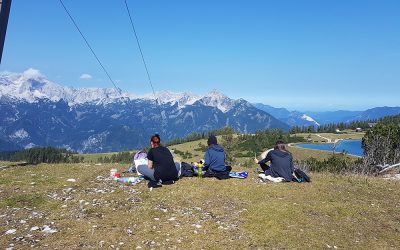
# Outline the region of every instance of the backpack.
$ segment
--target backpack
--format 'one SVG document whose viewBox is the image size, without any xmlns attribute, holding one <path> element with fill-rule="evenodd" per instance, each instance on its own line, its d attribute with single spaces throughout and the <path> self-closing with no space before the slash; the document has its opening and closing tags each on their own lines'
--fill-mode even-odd
<svg viewBox="0 0 400 250">
<path fill-rule="evenodd" d="M 305 172 L 298 168 L 295 168 L 294 171 L 294 175 L 297 177 L 293 178 L 293 181 L 298 182 L 311 182 L 311 179 Z"/>
<path fill-rule="evenodd" d="M 181 165 L 181 173 L 180 177 L 193 177 L 194 175 L 194 170 L 192 165 L 185 162 L 182 162 Z"/>
</svg>

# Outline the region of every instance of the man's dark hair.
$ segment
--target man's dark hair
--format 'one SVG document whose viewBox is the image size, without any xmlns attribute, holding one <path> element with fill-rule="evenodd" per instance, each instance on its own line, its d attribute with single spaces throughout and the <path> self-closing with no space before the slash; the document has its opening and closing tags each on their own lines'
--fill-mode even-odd
<svg viewBox="0 0 400 250">
<path fill-rule="evenodd" d="M 212 145 L 217 145 L 218 143 L 217 144 L 217 140 L 216 136 L 212 135 L 210 135 L 207 141 L 207 143 L 209 146 Z"/>
</svg>

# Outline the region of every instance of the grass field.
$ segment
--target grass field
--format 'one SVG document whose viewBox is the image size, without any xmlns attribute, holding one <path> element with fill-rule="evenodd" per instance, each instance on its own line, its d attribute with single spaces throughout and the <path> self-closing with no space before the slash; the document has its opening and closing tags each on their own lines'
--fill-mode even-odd
<svg viewBox="0 0 400 250">
<path fill-rule="evenodd" d="M 118 166 L 114 164 L 60 164 L 52 165 L 43 164 L 34 166 L 14 166 L 0 170 L 0 248 L 28 249 L 32 248 L 47 249 L 100 249 L 257 249 L 261 248 L 272 249 L 400 249 L 400 182 L 384 180 L 376 177 L 350 176 L 337 176 L 329 174 L 312 174 L 313 182 L 305 184 L 288 183 L 282 184 L 261 183 L 251 170 L 249 178 L 244 180 L 232 179 L 221 181 L 214 179 L 185 178 L 172 185 L 150 191 L 144 182 L 134 186 L 126 186 L 107 179 L 110 169 Z M 6 162 L 0 162 L 1 167 L 11 166 Z"/>
<path fill-rule="evenodd" d="M 179 161 L 193 162 L 197 162 L 201 159 L 205 157 L 204 156 L 205 151 L 201 150 L 199 144 L 206 146 L 207 144 L 207 140 L 203 139 L 204 140 L 199 140 L 185 143 L 171 146 L 168 148 L 174 152 L 174 151 L 178 150 L 182 152 L 188 152 L 192 155 L 189 157 L 184 157 L 178 154 L 174 153 L 175 159 Z"/>
<path fill-rule="evenodd" d="M 333 142 L 338 139 L 348 139 L 361 140 L 365 134 L 364 132 L 355 132 L 351 130 L 346 130 L 340 133 L 298 133 L 294 135 L 301 137 L 302 137 L 307 140 L 308 138 L 310 142 L 320 143 L 327 142 L 329 141 L 326 139 L 330 139 Z"/>
</svg>

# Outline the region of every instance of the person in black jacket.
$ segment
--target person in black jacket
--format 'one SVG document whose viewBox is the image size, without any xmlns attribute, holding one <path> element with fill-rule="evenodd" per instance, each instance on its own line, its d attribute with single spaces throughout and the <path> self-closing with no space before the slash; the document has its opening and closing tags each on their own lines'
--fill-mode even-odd
<svg viewBox="0 0 400 250">
<path fill-rule="evenodd" d="M 285 179 L 285 181 L 292 181 L 294 168 L 292 154 L 287 150 L 283 141 L 277 141 L 275 146 L 273 150 L 269 151 L 265 158 L 259 162 L 256 158 L 254 160 L 256 164 L 260 164 L 261 168 L 265 171 L 265 175 L 269 175 L 275 178 L 277 177 L 281 177 Z M 270 167 L 266 164 L 269 160 L 271 162 Z"/>
<path fill-rule="evenodd" d="M 151 147 L 147 155 L 148 161 L 148 165 L 142 165 L 138 166 L 138 172 L 146 177 L 150 180 L 149 187 L 154 186 L 160 185 L 162 183 L 167 183 L 176 181 L 178 178 L 180 170 L 180 164 L 175 164 L 173 157 L 170 151 L 165 147 L 160 145 L 160 137 L 157 133 L 151 137 L 150 141 Z"/>
</svg>

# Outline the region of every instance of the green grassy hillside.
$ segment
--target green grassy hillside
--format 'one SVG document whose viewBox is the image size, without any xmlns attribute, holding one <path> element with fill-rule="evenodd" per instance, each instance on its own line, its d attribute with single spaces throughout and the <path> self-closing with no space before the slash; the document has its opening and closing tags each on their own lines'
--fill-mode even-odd
<svg viewBox="0 0 400 250">
<path fill-rule="evenodd" d="M 221 181 L 214 179 L 185 178 L 172 185 L 150 191 L 144 182 L 134 186 L 126 186 L 107 179 L 110 169 L 119 166 L 114 164 L 62 164 L 52 165 L 43 164 L 34 166 L 13 166 L 0 170 L 0 214 L 2 222 L 0 226 L 0 245 L 3 249 L 12 246 L 16 249 L 40 248 L 61 249 L 103 248 L 108 249 L 257 249 L 261 248 L 274 249 L 400 249 L 400 183 L 372 177 L 352 176 L 336 176 L 329 174 L 312 174 L 313 182 L 306 184 L 287 183 L 283 184 L 260 183 L 255 174 L 251 172 L 249 178 L 244 180 L 232 179 Z M 0 167 L 11 166 L 8 162 L 1 162 Z M 67 181 L 73 178 L 76 182 Z"/>
<path fill-rule="evenodd" d="M 184 178 L 175 184 L 150 191 L 144 181 L 132 187 L 108 179 L 110 169 L 116 168 L 124 172 L 129 164 L 103 164 L 95 163 L 99 157 L 111 156 L 111 154 L 96 155 L 85 155 L 85 163 L 75 164 L 49 164 L 31 165 L 0 162 L 0 216 L 3 222 L 0 226 L 0 246 L 4 248 L 25 249 L 32 248 L 63 249 L 67 246 L 72 249 L 92 248 L 117 249 L 301 249 L 400 249 L 400 182 L 385 180 L 379 177 L 349 176 L 319 173 L 310 173 L 313 182 L 304 184 L 291 183 L 277 184 L 260 182 L 254 170 L 256 166 L 252 163 L 247 164 L 245 168 L 234 166 L 233 170 L 251 172 L 246 180 L 232 179 L 220 181 L 214 179 Z M 179 161 L 197 161 L 203 157 L 207 140 L 199 140 L 169 147 Z M 289 147 L 296 161 L 312 157 L 322 160 L 332 156 L 330 152 L 318 151 Z M 245 162 L 252 162 L 252 157 L 237 158 Z M 323 134 L 337 140 L 338 135 Z"/>
</svg>

